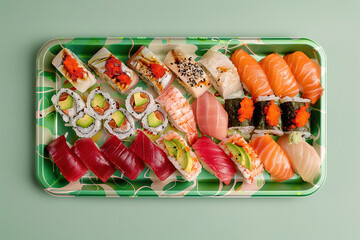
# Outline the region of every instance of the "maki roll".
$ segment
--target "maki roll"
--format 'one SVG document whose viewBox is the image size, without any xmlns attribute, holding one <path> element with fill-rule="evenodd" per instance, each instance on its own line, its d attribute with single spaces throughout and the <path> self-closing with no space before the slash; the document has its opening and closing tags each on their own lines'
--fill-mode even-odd
<svg viewBox="0 0 360 240">
<path fill-rule="evenodd" d="M 56 55 L 52 62 L 52 63 L 57 69 L 75 88 L 81 92 L 84 92 L 96 83 L 95 76 L 91 73 L 77 56 L 73 52 L 68 49 L 64 48 Z"/>
<path fill-rule="evenodd" d="M 239 91 L 242 92 L 242 87 L 239 76 L 237 70 L 233 64 L 227 56 L 217 51 L 209 50 L 198 62 L 204 69 L 209 77 L 210 77 L 210 81 L 214 87 L 224 99 L 228 98 L 232 94 Z"/>
<path fill-rule="evenodd" d="M 129 137 L 135 133 L 135 125 L 134 120 L 128 112 L 124 109 L 114 109 L 106 119 L 104 123 L 104 126 L 107 131 L 113 135 L 117 136 L 121 140 L 126 138 Z"/>
<path fill-rule="evenodd" d="M 127 97 L 125 103 L 126 108 L 135 119 L 140 120 L 150 109 L 154 104 L 154 100 L 152 95 L 146 91 L 139 87 L 137 87 L 130 92 Z"/>
<path fill-rule="evenodd" d="M 168 124 L 168 118 L 166 113 L 162 107 L 158 104 L 156 104 L 153 108 L 146 113 L 142 119 L 142 126 L 147 130 L 153 133 L 153 134 L 157 134 L 161 132 L 165 129 Z"/>
<path fill-rule="evenodd" d="M 310 130 L 310 125 L 309 121 L 310 117 L 310 99 L 305 99 L 297 97 L 292 98 L 286 97 L 281 100 L 280 106 L 282 111 L 282 115 L 283 129 L 285 133 L 289 133 L 295 131 L 299 132 L 305 136 L 305 137 L 309 137 L 311 135 Z"/>
<path fill-rule="evenodd" d="M 86 110 L 80 112 L 78 115 L 73 118 L 71 124 L 72 122 L 73 129 L 77 135 L 78 136 L 82 138 L 86 138 L 94 136 L 101 128 L 101 122 L 100 120 L 93 117 L 86 113 L 85 113 L 87 109 L 84 109 Z"/>
<path fill-rule="evenodd" d="M 193 181 L 200 173 L 202 168 L 200 163 L 195 153 L 191 149 L 183 138 L 179 134 L 174 131 L 168 131 L 159 138 L 156 142 L 161 149 L 167 154 L 168 158 L 178 171 L 189 181 Z"/>
<path fill-rule="evenodd" d="M 127 65 L 136 71 L 144 80 L 146 82 L 151 86 L 159 93 L 163 91 L 169 86 L 170 86 L 174 78 L 174 76 L 170 70 L 147 48 L 145 46 L 141 46 L 137 52 L 127 61 Z"/>
<path fill-rule="evenodd" d="M 255 132 L 260 134 L 264 133 L 268 133 L 275 134 L 279 136 L 283 135 L 282 128 L 281 113 L 280 106 L 280 102 L 279 98 L 272 95 L 273 96 L 262 96 L 258 97 L 256 103 L 254 104 L 255 108 L 254 112 L 253 121 L 255 128 Z"/>
<path fill-rule="evenodd" d="M 71 118 L 72 118 L 79 112 L 84 109 L 85 105 L 85 104 L 80 95 L 73 91 L 69 89 L 63 88 L 55 95 L 51 98 L 51 100 L 56 110 L 61 116 L 64 121 L 65 122 L 69 122 Z"/>
<path fill-rule="evenodd" d="M 254 103 L 252 99 L 247 97 L 241 97 L 243 98 L 226 99 L 225 102 L 225 110 L 228 114 L 228 123 L 229 129 L 234 130 L 232 129 L 238 130 L 243 133 L 250 133 L 254 130 L 253 117 L 255 106 L 254 108 Z"/>
<path fill-rule="evenodd" d="M 116 110 L 116 102 L 112 99 L 108 93 L 101 91 L 97 89 L 95 89 L 88 95 L 87 102 L 87 110 L 89 114 L 100 120 L 106 119 L 115 108 Z"/>
<path fill-rule="evenodd" d="M 185 53 L 179 49 L 172 49 L 167 55 L 164 61 L 167 67 L 173 71 L 177 76 L 181 84 L 196 98 L 200 97 L 203 94 L 211 87 L 211 82 L 210 84 L 209 78 L 202 68 L 196 62 L 193 58 Z"/>
<path fill-rule="evenodd" d="M 110 86 L 121 94 L 125 93 L 138 83 L 139 78 L 134 71 L 130 69 L 122 62 L 117 58 L 109 51 L 104 47 L 103 47 L 88 61 L 88 65 L 102 78 L 107 81 Z"/>
<path fill-rule="evenodd" d="M 230 158 L 235 164 L 239 171 L 240 171 L 246 182 L 251 183 L 253 182 L 254 178 L 260 174 L 264 171 L 264 167 L 260 159 L 253 149 L 244 139 L 240 134 L 235 134 L 219 143 L 218 145 Z"/>
</svg>

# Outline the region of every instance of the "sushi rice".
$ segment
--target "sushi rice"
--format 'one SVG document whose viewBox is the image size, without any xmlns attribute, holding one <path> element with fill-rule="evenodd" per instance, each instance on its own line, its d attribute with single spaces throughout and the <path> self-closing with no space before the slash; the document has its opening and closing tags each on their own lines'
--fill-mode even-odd
<svg viewBox="0 0 360 240">
<path fill-rule="evenodd" d="M 148 113 L 155 103 L 152 95 L 146 91 L 141 88 L 142 87 L 138 87 L 134 89 L 128 94 L 128 95 L 125 101 L 125 105 L 127 110 L 136 120 L 139 120 L 147 113 L 147 111 Z M 136 93 L 142 93 L 146 94 L 149 98 L 149 103 L 147 107 L 143 112 L 139 113 L 135 112 L 131 104 L 131 100 L 132 96 Z"/>
<path fill-rule="evenodd" d="M 104 122 L 104 127 L 110 134 L 114 135 L 120 139 L 121 140 L 122 140 L 131 136 L 135 133 L 135 123 L 133 118 L 125 109 L 119 108 L 121 109 L 113 109 L 107 117 Z M 111 115 L 118 111 L 122 112 L 127 120 L 127 123 L 126 130 L 122 130 L 121 128 L 112 128 L 109 124 L 109 122 L 113 119 Z"/>
<path fill-rule="evenodd" d="M 66 88 L 62 88 L 58 93 L 52 96 L 51 100 L 56 110 L 61 116 L 65 123 L 66 122 L 70 122 L 71 118 L 72 118 L 79 112 L 84 109 L 85 105 L 84 101 L 82 99 L 79 94 L 74 91 L 71 90 Z M 59 104 L 58 104 L 60 97 L 64 92 L 73 98 L 73 104 L 72 108 L 68 109 L 68 115 L 62 110 L 60 108 Z"/>
<path fill-rule="evenodd" d="M 156 135 L 157 134 L 163 131 L 164 131 L 168 124 L 168 117 L 164 109 L 158 104 L 154 105 L 147 111 L 147 112 L 142 119 L 141 123 L 144 128 L 145 129 L 151 132 Z M 162 114 L 164 118 L 164 119 L 163 123 L 156 127 L 150 127 L 148 121 L 148 116 L 155 111 L 160 111 Z"/>
<path fill-rule="evenodd" d="M 111 97 L 109 93 L 96 89 L 94 89 L 88 96 L 86 105 L 87 107 L 87 111 L 90 116 L 92 116 L 97 119 L 100 120 L 106 119 L 115 108 L 116 110 L 116 103 Z M 96 93 L 102 95 L 109 104 L 109 109 L 106 110 L 103 115 L 100 114 L 95 111 L 91 105 L 91 102 L 94 98 Z"/>
<path fill-rule="evenodd" d="M 98 132 L 100 131 L 101 127 L 101 121 L 93 116 L 90 115 L 88 109 L 85 109 L 82 111 L 76 116 L 72 119 L 71 123 L 73 127 L 73 129 L 77 135 L 78 136 L 82 138 L 88 138 L 93 136 Z M 90 127 L 84 128 L 76 124 L 77 121 L 85 116 L 86 114 L 94 118 L 94 122 L 89 126 Z"/>
</svg>

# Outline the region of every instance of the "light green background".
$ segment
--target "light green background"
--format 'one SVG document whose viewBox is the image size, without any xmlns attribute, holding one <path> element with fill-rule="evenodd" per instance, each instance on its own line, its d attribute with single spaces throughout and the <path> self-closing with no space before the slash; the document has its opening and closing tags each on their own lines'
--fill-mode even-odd
<svg viewBox="0 0 360 240">
<path fill-rule="evenodd" d="M 358 135 L 359 131 L 359 91 L 360 87 L 359 14 L 360 5 L 358 1 L 261 1 L 198 1 L 192 0 L 172 1 L 86 1 L 82 3 L 68 0 L 48 1 L 0 1 L 0 41 L 1 105 L 0 220 L 0 239 L 103 239 L 107 238 L 122 239 L 294 239 L 360 239 L 360 189 L 359 180 L 360 164 Z M 318 42 L 326 50 L 328 61 L 328 175 L 325 184 L 315 195 L 306 198 L 252 199 L 154 199 L 59 198 L 53 197 L 41 190 L 35 179 L 34 161 L 35 119 L 34 109 L 35 63 L 37 51 L 49 39 L 64 36 L 92 37 L 113 36 L 170 36 L 178 36 L 308 37 Z"/>
</svg>

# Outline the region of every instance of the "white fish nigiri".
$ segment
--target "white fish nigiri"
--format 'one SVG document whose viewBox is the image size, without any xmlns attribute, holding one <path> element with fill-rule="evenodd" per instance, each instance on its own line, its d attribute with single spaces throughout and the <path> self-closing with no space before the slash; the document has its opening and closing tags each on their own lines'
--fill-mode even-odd
<svg viewBox="0 0 360 240">
<path fill-rule="evenodd" d="M 295 172 L 301 176 L 304 181 L 314 184 L 314 181 L 321 171 L 320 167 L 321 163 L 321 160 L 318 154 L 312 146 L 302 139 L 300 133 L 294 133 L 289 135 L 285 135 L 279 138 L 277 142 L 281 147 L 289 158 L 292 166 Z"/>
</svg>

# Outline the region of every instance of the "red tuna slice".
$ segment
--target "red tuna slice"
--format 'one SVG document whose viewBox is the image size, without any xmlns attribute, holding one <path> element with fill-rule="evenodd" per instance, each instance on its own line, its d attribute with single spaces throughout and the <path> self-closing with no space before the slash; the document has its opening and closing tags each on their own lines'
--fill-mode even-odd
<svg viewBox="0 0 360 240">
<path fill-rule="evenodd" d="M 167 157 L 164 151 L 162 150 L 153 143 L 143 132 L 139 130 L 137 136 L 131 145 L 129 149 L 133 152 L 149 166 L 154 172 L 158 178 L 162 181 L 166 180 L 170 175 L 176 171 L 175 167 L 172 164 Z"/>
<path fill-rule="evenodd" d="M 213 142 L 210 138 L 203 136 L 192 146 L 204 167 L 208 171 L 213 174 L 217 177 L 227 185 L 230 183 L 237 170 L 236 169 L 233 162 L 231 160 L 219 146 Z"/>
<path fill-rule="evenodd" d="M 120 139 L 113 135 L 102 145 L 100 149 L 107 159 L 114 164 L 114 166 L 120 170 L 125 176 L 134 181 L 144 169 L 144 164 L 140 158 L 139 158 L 131 151 L 124 145 Z"/>
<path fill-rule="evenodd" d="M 66 143 L 66 139 L 63 135 L 58 138 L 50 143 L 47 148 L 54 162 L 58 167 L 60 171 L 63 175 L 67 181 L 72 182 L 79 180 L 88 170 L 78 157 L 74 154 Z"/>
<path fill-rule="evenodd" d="M 207 92 L 195 100 L 191 105 L 195 115 L 196 121 L 202 133 L 216 138 L 222 140 L 226 138 L 228 129 L 228 115 L 224 108 L 220 103 L 210 92 Z"/>
<path fill-rule="evenodd" d="M 72 149 L 74 152 L 80 159 L 102 182 L 106 182 L 108 179 L 116 170 L 112 164 L 105 158 L 91 138 L 85 138 L 76 141 Z"/>
</svg>

